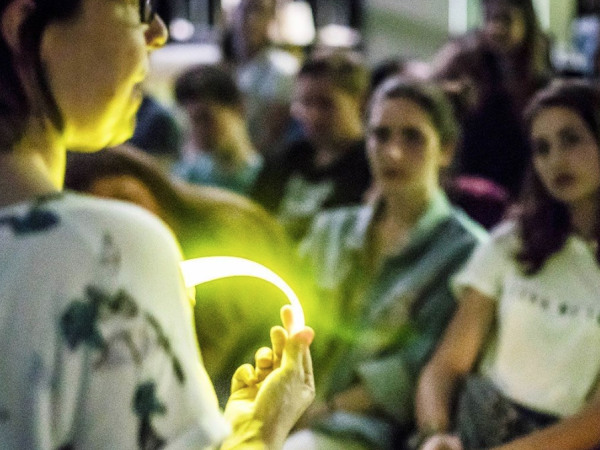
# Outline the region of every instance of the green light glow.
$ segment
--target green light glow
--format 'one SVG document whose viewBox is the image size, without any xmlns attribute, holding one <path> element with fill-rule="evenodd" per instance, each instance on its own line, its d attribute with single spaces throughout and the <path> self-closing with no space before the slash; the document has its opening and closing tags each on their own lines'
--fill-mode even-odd
<svg viewBox="0 0 600 450">
<path fill-rule="evenodd" d="M 268 268 L 256 262 L 244 258 L 225 256 L 214 256 L 191 259 L 181 262 L 180 265 L 186 287 L 192 287 L 204 283 L 218 279 L 236 276 L 248 276 L 262 279 L 273 284 L 281 290 L 287 297 L 292 307 L 294 319 L 292 330 L 293 333 L 303 329 L 305 325 L 304 313 L 302 307 L 296 294 L 284 280 Z"/>
</svg>

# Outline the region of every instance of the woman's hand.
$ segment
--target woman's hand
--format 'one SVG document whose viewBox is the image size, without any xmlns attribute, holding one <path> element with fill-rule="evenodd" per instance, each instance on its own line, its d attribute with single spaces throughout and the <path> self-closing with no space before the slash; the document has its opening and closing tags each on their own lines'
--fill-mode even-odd
<svg viewBox="0 0 600 450">
<path fill-rule="evenodd" d="M 292 309 L 288 306 L 284 306 L 281 311 L 282 321 L 285 327 L 276 326 L 271 329 L 272 348 L 261 348 L 256 353 L 254 367 L 249 364 L 241 365 L 233 376 L 231 394 L 225 410 L 225 415 L 232 426 L 233 432 L 221 448 L 234 448 L 239 445 L 252 446 L 259 448 L 280 448 L 295 423 L 314 399 L 315 391 L 311 360 L 309 348 L 314 336 L 313 330 L 308 327 L 290 336 L 287 330 L 291 330 L 294 319 Z"/>
<path fill-rule="evenodd" d="M 420 450 L 463 450 L 462 444 L 460 440 L 457 436 L 449 434 L 435 434 L 427 439 L 420 448 Z"/>
<path fill-rule="evenodd" d="M 294 430 L 298 430 L 308 428 L 316 422 L 324 418 L 328 415 L 332 413 L 330 406 L 325 402 L 321 400 L 313 402 L 295 424 Z"/>
</svg>

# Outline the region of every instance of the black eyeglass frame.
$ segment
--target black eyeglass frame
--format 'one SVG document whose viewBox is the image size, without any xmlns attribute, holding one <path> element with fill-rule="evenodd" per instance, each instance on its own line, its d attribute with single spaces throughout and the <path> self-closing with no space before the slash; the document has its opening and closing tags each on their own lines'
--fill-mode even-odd
<svg viewBox="0 0 600 450">
<path fill-rule="evenodd" d="M 156 9 L 153 0 L 139 0 L 140 10 L 140 23 L 149 25 L 153 21 L 156 15 Z"/>
</svg>

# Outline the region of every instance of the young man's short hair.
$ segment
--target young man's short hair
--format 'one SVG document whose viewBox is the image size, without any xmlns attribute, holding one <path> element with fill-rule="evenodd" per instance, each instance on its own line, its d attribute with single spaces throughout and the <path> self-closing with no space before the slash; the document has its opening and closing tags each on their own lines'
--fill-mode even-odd
<svg viewBox="0 0 600 450">
<path fill-rule="evenodd" d="M 298 79 L 304 76 L 319 77 L 325 77 L 329 78 L 334 86 L 355 97 L 363 97 L 367 92 L 369 84 L 369 71 L 362 57 L 355 52 L 347 51 L 320 51 L 310 56 L 303 64 L 298 74 Z"/>
<path fill-rule="evenodd" d="M 214 65 L 199 65 L 189 69 L 183 73 L 176 79 L 175 86 L 175 99 L 179 105 L 195 101 L 211 101 L 225 106 L 234 107 L 239 107 L 242 103 L 242 95 L 238 88 L 232 75 L 224 68 Z"/>
</svg>

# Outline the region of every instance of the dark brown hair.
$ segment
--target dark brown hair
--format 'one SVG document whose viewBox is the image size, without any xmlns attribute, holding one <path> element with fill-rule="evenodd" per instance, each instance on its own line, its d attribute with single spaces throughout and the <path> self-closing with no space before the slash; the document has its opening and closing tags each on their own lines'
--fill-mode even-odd
<svg viewBox="0 0 600 450">
<path fill-rule="evenodd" d="M 356 98 L 361 98 L 366 95 L 369 87 L 369 70 L 361 56 L 356 52 L 337 50 L 320 50 L 312 54 L 303 64 L 298 74 L 298 78 L 305 77 L 326 77 L 336 87 Z"/>
<path fill-rule="evenodd" d="M 374 104 L 386 99 L 393 99 L 404 98 L 414 102 L 422 108 L 429 116 L 440 137 L 440 141 L 444 144 L 457 142 L 459 136 L 460 128 L 454 112 L 454 108 L 450 99 L 441 86 L 436 82 L 414 79 L 409 77 L 398 76 L 389 78 L 380 85 L 374 92 L 369 102 L 368 113 L 372 110 Z"/>
<path fill-rule="evenodd" d="M 199 101 L 205 100 L 229 107 L 238 107 L 242 105 L 242 95 L 236 84 L 232 74 L 223 67 L 212 65 L 198 65 L 187 70 L 176 78 L 174 91 L 176 100 L 178 104 L 184 104 L 188 102 Z"/>
<path fill-rule="evenodd" d="M 517 259 L 522 265 L 526 273 L 533 274 L 540 270 L 549 257 L 561 249 L 572 231 L 571 217 L 566 206 L 551 196 L 547 191 L 530 163 L 524 186 L 520 209 L 517 216 L 522 243 L 522 247 L 517 255 Z M 525 112 L 526 127 L 530 131 L 533 120 L 544 108 L 559 107 L 567 108 L 575 113 L 582 119 L 594 136 L 600 152 L 600 87 L 596 82 L 580 80 L 557 80 L 534 97 Z M 595 241 L 600 244 L 600 217 L 596 217 Z M 596 259 L 600 264 L 600 247 L 597 248 Z M 600 203 L 598 209 L 600 215 Z"/>
<path fill-rule="evenodd" d="M 68 19 L 78 12 L 82 0 L 33 0 L 34 6 L 19 30 L 21 47 L 16 51 L 11 48 L 0 33 L 0 152 L 9 152 L 22 137 L 30 117 L 37 112 L 33 108 L 41 108 L 44 114 L 58 131 L 63 130 L 63 120 L 50 90 L 47 78 L 40 57 L 40 45 L 43 32 L 48 23 Z M 26 94 L 16 69 L 17 65 L 25 70 L 24 76 L 30 80 L 42 105 L 32 104 Z M 0 19 L 12 0 L 0 0 Z"/>
<path fill-rule="evenodd" d="M 150 156 L 130 145 L 122 145 L 117 147 L 105 149 L 98 152 L 88 153 L 68 152 L 65 176 L 65 188 L 82 192 L 88 192 L 96 180 L 108 177 L 126 175 L 130 176 L 140 181 L 150 192 L 162 209 L 168 205 L 168 210 L 176 216 L 185 215 L 186 203 L 178 185 L 172 182 L 159 164 Z"/>
<path fill-rule="evenodd" d="M 525 24 L 525 35 L 524 42 L 517 56 L 520 62 L 526 66 L 525 69 L 529 75 L 534 75 L 541 71 L 547 70 L 549 66 L 549 49 L 548 40 L 542 31 L 538 22 L 532 0 L 481 0 L 483 9 L 493 4 L 501 3 L 516 7 L 522 11 Z"/>
</svg>

